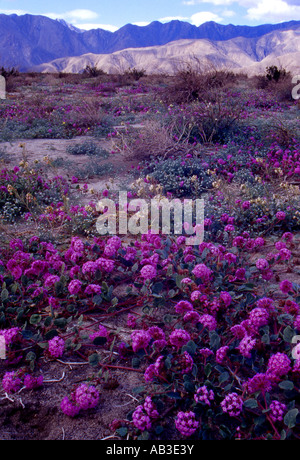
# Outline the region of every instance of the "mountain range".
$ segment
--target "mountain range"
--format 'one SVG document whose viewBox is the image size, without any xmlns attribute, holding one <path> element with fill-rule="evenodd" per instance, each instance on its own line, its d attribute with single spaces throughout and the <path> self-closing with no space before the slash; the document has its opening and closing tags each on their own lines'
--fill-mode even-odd
<svg viewBox="0 0 300 460">
<path fill-rule="evenodd" d="M 247 26 L 223 25 L 212 22 L 205 23 L 198 27 L 186 22 L 176 20 L 165 23 L 155 21 L 146 26 L 128 24 L 113 32 L 101 29 L 84 31 L 68 24 L 64 21 L 51 19 L 47 17 L 27 14 L 21 16 L 0 14 L 0 66 L 17 68 L 21 71 L 37 70 L 42 71 L 65 71 L 78 72 L 84 69 L 87 64 L 96 65 L 106 71 L 112 71 L 117 68 L 142 67 L 149 72 L 158 68 L 162 71 L 171 71 L 178 59 L 196 56 L 218 65 L 224 65 L 232 68 L 253 67 L 275 59 L 295 68 L 300 64 L 300 21 L 292 21 L 275 24 L 266 24 L 258 26 Z"/>
</svg>

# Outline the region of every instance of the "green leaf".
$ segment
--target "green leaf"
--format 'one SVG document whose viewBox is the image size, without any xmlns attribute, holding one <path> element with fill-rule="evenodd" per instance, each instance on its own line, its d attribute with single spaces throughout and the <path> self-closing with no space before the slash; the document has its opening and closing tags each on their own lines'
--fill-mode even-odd
<svg viewBox="0 0 300 460">
<path fill-rule="evenodd" d="M 230 376 L 228 372 L 226 372 L 222 373 L 219 377 L 219 382 L 220 384 L 228 380 Z"/>
<path fill-rule="evenodd" d="M 66 327 L 67 323 L 67 322 L 66 318 L 58 318 L 54 320 L 54 325 L 61 329 L 64 329 Z"/>
<path fill-rule="evenodd" d="M 212 367 L 210 363 L 208 363 L 204 368 L 204 372 L 207 378 L 208 377 L 209 377 L 211 373 L 212 369 Z"/>
<path fill-rule="evenodd" d="M 216 331 L 210 331 L 209 335 L 210 337 L 210 348 L 214 350 L 220 348 L 220 342 L 221 344 L 220 338 Z"/>
<path fill-rule="evenodd" d="M 294 386 L 294 383 L 292 381 L 286 380 L 284 381 L 283 381 L 279 383 L 279 387 L 284 390 L 290 391 L 293 390 Z"/>
<path fill-rule="evenodd" d="M 169 314 L 166 314 L 163 318 L 164 323 L 166 323 L 167 324 L 172 322 L 173 320 L 173 316 Z"/>
<path fill-rule="evenodd" d="M 150 435 L 148 431 L 144 431 L 137 439 L 142 441 L 146 441 L 149 440 Z"/>
<path fill-rule="evenodd" d="M 93 303 L 98 306 L 100 306 L 103 300 L 102 296 L 101 295 L 97 295 L 93 297 Z"/>
<path fill-rule="evenodd" d="M 89 363 L 92 367 L 96 367 L 99 363 L 100 359 L 98 354 L 96 353 L 95 353 L 89 356 Z"/>
<path fill-rule="evenodd" d="M 57 281 L 59 282 L 55 283 L 55 293 L 57 297 L 62 294 L 63 294 L 64 290 L 64 283 L 61 282 L 61 281 Z"/>
<path fill-rule="evenodd" d="M 139 266 L 138 263 L 136 263 L 132 266 L 131 270 L 134 274 L 138 269 Z"/>
<path fill-rule="evenodd" d="M 125 437 L 126 436 L 128 432 L 128 428 L 126 427 L 120 427 L 122 428 L 118 428 L 116 431 L 116 433 L 120 435 L 121 437 Z"/>
<path fill-rule="evenodd" d="M 182 350 L 183 352 L 186 351 L 192 356 L 196 353 L 198 347 L 197 346 L 194 341 L 189 341 L 187 344 L 182 347 Z"/>
<path fill-rule="evenodd" d="M 184 275 L 181 275 L 177 274 L 176 277 L 176 284 L 179 289 L 183 288 L 182 287 L 181 282 L 183 278 L 184 280 Z"/>
<path fill-rule="evenodd" d="M 44 324 L 45 325 L 43 326 L 48 327 L 51 325 L 52 321 L 52 317 L 50 316 L 49 316 L 45 319 Z"/>
<path fill-rule="evenodd" d="M 286 432 L 287 431 L 283 430 L 282 429 L 281 434 L 280 440 L 286 440 Z"/>
<path fill-rule="evenodd" d="M 33 352 L 28 352 L 25 359 L 27 360 L 25 361 L 34 361 L 36 358 L 36 354 Z"/>
<path fill-rule="evenodd" d="M 132 366 L 134 369 L 138 369 L 140 367 L 141 361 L 139 358 L 135 357 L 133 357 L 132 360 Z"/>
<path fill-rule="evenodd" d="M 2 288 L 1 297 L 1 301 L 3 302 L 9 298 L 9 293 L 7 289 L 5 287 L 3 290 Z"/>
<path fill-rule="evenodd" d="M 184 387 L 187 392 L 190 393 L 194 393 L 195 391 L 195 384 L 194 386 L 193 382 L 189 381 L 185 381 L 184 383 Z"/>
<path fill-rule="evenodd" d="M 36 325 L 40 323 L 42 319 L 42 316 L 38 314 L 35 314 L 31 315 L 31 316 L 29 321 L 31 325 Z"/>
<path fill-rule="evenodd" d="M 265 333 L 261 338 L 262 343 L 264 343 L 268 345 L 270 344 L 270 338 L 269 333 Z"/>
<path fill-rule="evenodd" d="M 101 285 L 102 289 L 103 294 L 104 292 L 108 292 L 108 286 L 106 282 L 104 280 L 102 283 L 102 287 Z"/>
<path fill-rule="evenodd" d="M 105 337 L 97 337 L 93 340 L 93 344 L 99 346 L 103 345 L 107 342 L 107 338 Z"/>
<path fill-rule="evenodd" d="M 164 427 L 160 425 L 158 425 L 157 427 L 156 425 L 155 431 L 156 435 L 159 435 L 163 433 L 164 429 Z"/>
<path fill-rule="evenodd" d="M 251 409 L 254 409 L 258 407 L 258 404 L 256 399 L 251 398 L 243 402 L 244 407 Z"/>
<path fill-rule="evenodd" d="M 294 329 L 289 326 L 288 326 L 284 329 L 283 333 L 283 337 L 284 341 L 290 343 L 292 342 L 292 338 L 295 336 L 295 332 Z"/>
<path fill-rule="evenodd" d="M 220 431 L 220 433 L 224 439 L 230 439 L 232 437 L 232 433 L 229 427 L 225 426 L 226 425 L 221 425 L 220 428 L 219 433 Z"/>
<path fill-rule="evenodd" d="M 58 335 L 58 333 L 56 329 L 51 329 L 53 330 L 48 331 L 45 335 L 44 337 L 47 341 L 52 339 L 53 338 Z"/>
<path fill-rule="evenodd" d="M 163 284 L 162 282 L 159 282 L 155 283 L 152 287 L 152 293 L 157 295 L 160 294 L 163 290 Z"/>
<path fill-rule="evenodd" d="M 19 308 L 18 311 L 16 319 L 18 321 L 20 321 L 24 314 L 24 310 L 23 308 Z"/>
<path fill-rule="evenodd" d="M 172 289 L 168 292 L 168 297 L 171 298 L 175 297 L 177 295 L 178 291 L 179 290 L 174 291 L 176 290 Z"/>
<path fill-rule="evenodd" d="M 291 429 L 292 428 L 296 426 L 296 419 L 299 412 L 300 411 L 296 408 L 295 408 L 288 411 L 284 418 L 284 422 L 287 427 Z"/>
</svg>

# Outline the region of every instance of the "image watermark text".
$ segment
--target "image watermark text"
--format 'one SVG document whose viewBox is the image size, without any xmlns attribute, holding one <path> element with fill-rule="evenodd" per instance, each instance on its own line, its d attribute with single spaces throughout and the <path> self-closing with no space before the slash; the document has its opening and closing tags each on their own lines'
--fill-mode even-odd
<svg viewBox="0 0 300 460">
<path fill-rule="evenodd" d="M 0 335 L 0 359 L 6 359 L 6 348 L 5 337 L 2 335 Z"/>
<path fill-rule="evenodd" d="M 102 212 L 101 216 L 97 219 L 96 227 L 99 235 L 125 235 L 129 234 L 134 235 L 140 235 L 149 233 L 153 234 L 176 235 L 182 235 L 186 236 L 186 245 L 200 245 L 204 238 L 204 200 L 200 199 L 185 199 L 181 200 L 177 198 L 170 200 L 166 198 L 154 198 L 150 200 L 140 199 L 133 199 L 128 202 L 128 196 L 126 191 L 120 191 L 117 202 L 113 200 L 106 198 L 98 202 L 98 211 Z"/>
<path fill-rule="evenodd" d="M 299 100 L 300 98 L 300 75 L 295 75 L 292 80 L 292 84 L 295 85 L 292 90 L 292 96 L 294 100 Z"/>
<path fill-rule="evenodd" d="M 6 82 L 5 78 L 1 75 L 0 76 L 0 99 L 6 99 Z"/>
</svg>

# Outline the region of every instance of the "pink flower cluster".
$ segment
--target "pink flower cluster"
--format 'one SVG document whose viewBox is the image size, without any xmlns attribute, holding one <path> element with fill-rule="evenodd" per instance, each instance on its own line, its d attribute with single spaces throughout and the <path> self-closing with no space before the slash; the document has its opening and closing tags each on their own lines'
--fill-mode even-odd
<svg viewBox="0 0 300 460">
<path fill-rule="evenodd" d="M 132 416 L 132 420 L 135 427 L 142 431 L 149 430 L 150 430 L 152 426 L 150 417 L 149 416 L 145 411 L 143 406 L 139 405 L 135 410 Z"/>
<path fill-rule="evenodd" d="M 178 349 L 182 347 L 188 343 L 191 339 L 190 334 L 186 331 L 183 329 L 175 329 L 170 335 L 169 340 L 171 344 L 172 345 Z"/>
<path fill-rule="evenodd" d="M 28 390 L 35 389 L 42 386 L 44 380 L 43 375 L 35 376 L 31 374 L 27 374 L 23 377 L 22 372 L 9 371 L 4 374 L 2 381 L 2 387 L 5 392 L 10 393 L 15 393 L 19 391 L 23 386 Z"/>
<path fill-rule="evenodd" d="M 212 331 L 216 330 L 217 326 L 217 322 L 215 318 L 212 315 L 208 314 L 204 314 L 199 317 L 199 322 L 206 328 L 210 331 Z"/>
<path fill-rule="evenodd" d="M 49 355 L 53 358 L 59 358 L 63 355 L 65 347 L 65 341 L 60 337 L 59 336 L 55 336 L 55 337 L 48 341 L 48 351 Z"/>
<path fill-rule="evenodd" d="M 234 392 L 227 395 L 226 396 L 221 402 L 221 407 L 224 413 L 227 413 L 230 417 L 235 417 L 239 416 L 242 410 L 243 404 L 243 399 L 236 393 Z"/>
<path fill-rule="evenodd" d="M 140 273 L 143 279 L 146 280 L 150 280 L 154 279 L 157 275 L 157 271 L 155 267 L 152 265 L 144 265 L 141 270 Z"/>
<path fill-rule="evenodd" d="M 285 404 L 275 400 L 271 402 L 269 407 L 271 411 L 270 416 L 274 422 L 279 421 L 280 423 L 283 419 L 284 415 L 287 411 L 287 407 Z"/>
<path fill-rule="evenodd" d="M 280 352 L 273 354 L 269 359 L 267 366 L 267 374 L 271 380 L 276 381 L 280 380 L 281 377 L 288 374 L 290 372 L 291 368 L 291 361 L 289 357 L 284 353 Z"/>
<path fill-rule="evenodd" d="M 204 386 L 199 387 L 194 395 L 194 399 L 197 403 L 201 402 L 202 403 L 210 406 L 211 405 L 211 401 L 213 401 L 215 397 L 213 390 L 208 390 L 208 389 L 205 384 Z"/>
<path fill-rule="evenodd" d="M 12 327 L 12 328 L 0 330 L 0 336 L 3 336 L 5 341 L 6 346 L 8 346 L 13 343 L 17 341 L 20 336 L 20 328 L 16 327 Z"/>
<path fill-rule="evenodd" d="M 188 437 L 192 436 L 195 433 L 199 426 L 199 422 L 196 419 L 195 413 L 191 411 L 187 412 L 182 412 L 182 411 L 177 414 L 177 416 L 175 420 L 175 425 L 177 429 L 183 436 Z"/>
<path fill-rule="evenodd" d="M 251 357 L 251 352 L 254 347 L 256 343 L 256 339 L 251 336 L 246 334 L 242 339 L 239 344 L 237 348 L 238 348 L 240 352 L 244 357 L 249 358 Z"/>
<path fill-rule="evenodd" d="M 269 320 L 269 312 L 264 308 L 260 307 L 256 307 L 250 312 L 249 316 L 250 324 L 255 328 L 253 329 L 258 329 L 268 324 Z"/>
<path fill-rule="evenodd" d="M 179 358 L 181 369 L 182 374 L 187 374 L 191 372 L 193 368 L 194 362 L 193 358 L 191 356 L 187 351 L 184 351 L 184 352 Z"/>
<path fill-rule="evenodd" d="M 210 269 L 204 264 L 197 264 L 192 271 L 193 275 L 197 278 L 199 278 L 205 283 L 209 281 L 211 277 L 212 273 L 211 269 Z"/>
<path fill-rule="evenodd" d="M 133 351 L 136 352 L 141 349 L 146 349 L 150 342 L 151 338 L 151 337 L 148 331 L 142 330 L 138 330 L 136 331 L 135 331 L 131 334 L 132 344 Z"/>
<path fill-rule="evenodd" d="M 5 372 L 3 379 L 2 380 L 2 386 L 4 391 L 8 393 L 13 393 L 17 392 L 21 389 L 22 385 L 22 381 L 18 374 L 19 373 L 13 372 L 15 371 Z"/>
<path fill-rule="evenodd" d="M 72 393 L 70 397 L 66 396 L 61 403 L 61 409 L 64 413 L 70 417 L 74 417 L 79 414 L 80 410 L 87 410 L 96 408 L 99 402 L 100 398 L 100 394 L 95 386 L 83 383 L 78 386 Z"/>
</svg>

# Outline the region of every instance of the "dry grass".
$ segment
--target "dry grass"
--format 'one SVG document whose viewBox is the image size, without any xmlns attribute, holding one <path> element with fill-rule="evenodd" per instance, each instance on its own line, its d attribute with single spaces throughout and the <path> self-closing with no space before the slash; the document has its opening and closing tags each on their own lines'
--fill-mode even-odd
<svg viewBox="0 0 300 460">
<path fill-rule="evenodd" d="M 165 158 L 190 153 L 194 153 L 195 148 L 193 145 L 189 144 L 187 140 L 183 140 L 183 133 L 175 139 L 173 135 L 175 126 L 164 126 L 160 123 L 156 121 L 146 121 L 142 129 L 135 129 L 127 130 L 125 134 L 120 131 L 118 134 L 117 142 L 115 147 L 125 155 L 127 159 L 134 160 L 145 161 L 156 157 Z"/>
<path fill-rule="evenodd" d="M 163 93 L 163 99 L 168 103 L 176 103 L 178 104 L 211 99 L 210 98 L 211 93 L 219 89 L 234 85 L 240 77 L 230 70 L 226 69 L 218 69 L 211 65 L 203 66 L 196 57 L 193 62 L 184 64 L 178 69 L 172 80 Z"/>
</svg>

